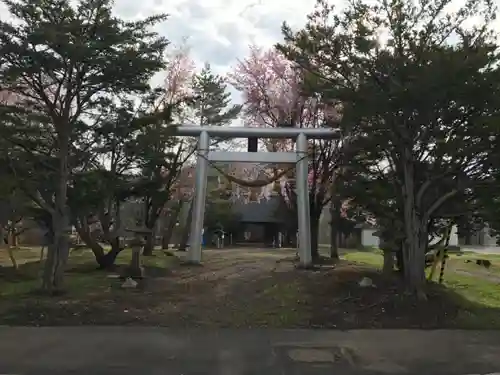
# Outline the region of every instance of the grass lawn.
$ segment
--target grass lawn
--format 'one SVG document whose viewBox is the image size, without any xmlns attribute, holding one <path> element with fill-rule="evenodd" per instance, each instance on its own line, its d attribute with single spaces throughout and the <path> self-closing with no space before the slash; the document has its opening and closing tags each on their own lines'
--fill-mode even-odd
<svg viewBox="0 0 500 375">
<path fill-rule="evenodd" d="M 444 286 L 451 291 L 462 308 L 456 320 L 456 325 L 465 328 L 474 328 L 487 327 L 500 329 L 500 281 L 490 275 L 500 275 L 500 255 L 482 254 L 467 252 L 461 255 L 455 254 L 450 255 L 444 277 Z M 343 251 L 343 257 L 348 260 L 367 265 L 381 270 L 384 258 L 380 251 Z M 478 259 L 489 259 L 492 263 L 491 269 L 486 270 L 472 262 L 467 264 L 465 260 L 475 260 Z M 465 274 L 459 271 L 473 272 L 473 274 Z"/>
<path fill-rule="evenodd" d="M 92 252 L 86 249 L 72 250 L 65 278 L 67 293 L 61 296 L 50 297 L 37 293 L 43 264 L 40 260 L 40 248 L 21 248 L 14 250 L 19 267 L 17 271 L 13 269 L 6 251 L 0 251 L 0 324 L 28 325 L 137 324 L 175 326 L 244 327 L 280 327 L 284 328 L 321 327 L 349 329 L 358 328 L 500 328 L 500 287 L 491 278 L 498 274 L 500 256 L 478 255 L 482 259 L 489 258 L 493 264 L 487 274 L 475 264 L 463 261 L 476 258 L 477 254 L 451 255 L 446 272 L 444 285 L 429 284 L 429 302 L 421 303 L 408 296 L 398 278 L 389 278 L 379 272 L 382 266 L 382 253 L 378 250 L 341 251 L 342 262 L 335 264 L 325 264 L 313 271 L 298 270 L 293 266 L 295 250 L 257 249 L 206 250 L 202 267 L 182 267 L 177 256 L 156 249 L 154 257 L 141 257 L 147 276 L 137 289 L 121 289 L 123 280 L 117 277 L 131 259 L 131 250 L 125 250 L 118 256 L 116 269 L 112 271 L 98 270 Z M 371 277 L 376 287 L 363 289 L 358 283 L 362 277 Z"/>
<path fill-rule="evenodd" d="M 450 263 L 450 266 L 457 270 L 468 272 L 474 274 L 489 276 L 494 279 L 498 278 L 500 282 L 500 255 L 496 254 L 482 254 L 470 252 L 465 252 L 461 254 L 452 254 L 449 259 Z M 476 264 L 476 260 L 488 260 L 491 262 L 491 266 L 488 268 Z"/>
<path fill-rule="evenodd" d="M 29 298 L 40 286 L 44 260 L 40 261 L 40 248 L 26 248 L 21 247 L 13 250 L 18 266 L 18 270 L 13 270 L 11 262 L 6 251 L 0 251 L 0 297 Z M 87 249 L 76 249 L 71 252 L 65 278 L 65 289 L 69 290 L 73 296 L 83 296 L 97 292 L 103 292 L 116 285 L 116 281 L 109 277 L 109 272 L 98 270 L 96 262 L 92 252 Z M 167 269 L 174 258 L 159 250 L 155 257 L 143 257 L 142 263 L 146 268 L 155 269 Z M 130 249 L 125 249 L 118 256 L 116 262 L 116 274 L 124 269 L 130 262 L 132 254 Z"/>
</svg>

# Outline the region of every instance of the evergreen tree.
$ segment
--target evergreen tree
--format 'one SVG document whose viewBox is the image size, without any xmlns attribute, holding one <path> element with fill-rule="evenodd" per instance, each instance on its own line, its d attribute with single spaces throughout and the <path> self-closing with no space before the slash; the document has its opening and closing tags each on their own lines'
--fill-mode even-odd
<svg viewBox="0 0 500 375">
<path fill-rule="evenodd" d="M 68 233 L 70 218 L 67 201 L 69 182 L 75 165 L 72 157 L 76 151 L 75 141 L 92 131 L 92 125 L 86 122 L 98 115 L 113 95 L 141 93 L 149 88 L 148 81 L 158 71 L 164 67 L 164 51 L 169 41 L 149 29 L 166 19 L 166 15 L 158 15 L 135 22 L 127 22 L 113 15 L 111 0 L 82 0 L 75 4 L 69 0 L 4 0 L 10 16 L 7 21 L 0 21 L 0 90 L 12 94 L 12 99 L 0 106 L 0 130 L 3 138 L 9 138 L 9 150 L 5 153 L 11 164 L 19 160 L 17 173 L 28 196 L 32 197 L 38 206 L 50 213 L 52 219 L 53 241 L 49 249 L 43 280 L 43 288 L 49 291 L 61 290 L 64 267 L 68 256 Z M 34 183 L 45 179 L 49 184 Z"/>
<path fill-rule="evenodd" d="M 192 86 L 194 98 L 193 106 L 195 119 L 195 122 L 201 126 L 227 126 L 237 118 L 242 108 L 242 105 L 231 105 L 231 96 L 224 78 L 212 72 L 210 65 L 207 62 L 200 73 L 193 76 Z M 193 206 L 193 202 L 191 202 L 189 210 L 188 219 L 182 233 L 179 246 L 179 250 L 186 250 L 188 239 Z M 212 145 L 218 144 L 220 140 L 212 138 Z"/>
<path fill-rule="evenodd" d="M 210 65 L 207 62 L 201 72 L 193 77 L 193 91 L 196 99 L 194 105 L 195 115 L 199 125 L 203 126 L 207 125 L 218 126 L 222 126 L 229 125 L 233 120 L 237 118 L 241 110 L 241 105 L 231 105 L 231 95 L 227 88 L 227 85 L 223 77 L 212 72 Z"/>
<path fill-rule="evenodd" d="M 304 29 L 294 33 L 286 24 L 283 29 L 286 42 L 277 47 L 290 59 L 316 78 L 307 89 L 316 95 L 343 103 L 341 131 L 351 131 L 351 146 L 356 158 L 362 160 L 364 179 L 378 194 L 359 193 L 354 197 L 372 199 L 369 205 L 362 204 L 384 222 L 388 219 L 393 238 L 398 240 L 402 258 L 404 277 L 409 287 L 423 298 L 425 255 L 436 221 L 457 217 L 457 202 L 472 201 L 471 193 L 491 180 L 491 166 L 497 158 L 491 136 L 499 129 L 492 126 L 498 122 L 500 108 L 498 83 L 500 79 L 498 41 L 491 28 L 498 12 L 492 1 L 472 0 L 452 14 L 446 10 L 453 0 L 438 2 L 427 1 L 379 0 L 372 2 L 361 0 L 352 1 L 342 13 L 323 0 L 319 0 Z M 382 33 L 388 36 L 387 43 L 379 43 Z M 467 23 L 473 20 L 475 27 L 468 27 Z"/>
</svg>

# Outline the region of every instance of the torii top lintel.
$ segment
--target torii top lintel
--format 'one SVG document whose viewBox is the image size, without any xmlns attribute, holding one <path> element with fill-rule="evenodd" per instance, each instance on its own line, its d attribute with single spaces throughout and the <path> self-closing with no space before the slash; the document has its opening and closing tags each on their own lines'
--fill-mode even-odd
<svg viewBox="0 0 500 375">
<path fill-rule="evenodd" d="M 340 133 L 339 129 L 327 128 L 266 128 L 226 126 L 222 127 L 214 126 L 186 126 L 178 126 L 175 135 L 182 136 L 191 136 L 198 137 L 202 132 L 206 132 L 210 137 L 225 138 L 268 138 L 295 139 L 298 135 L 302 134 L 311 139 L 336 139 L 340 138 Z"/>
</svg>

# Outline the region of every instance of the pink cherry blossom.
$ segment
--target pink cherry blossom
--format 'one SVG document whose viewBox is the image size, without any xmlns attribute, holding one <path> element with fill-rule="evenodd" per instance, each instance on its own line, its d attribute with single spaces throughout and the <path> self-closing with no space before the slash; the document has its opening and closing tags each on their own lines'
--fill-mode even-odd
<svg viewBox="0 0 500 375">
<path fill-rule="evenodd" d="M 306 95 L 301 87 L 304 79 L 302 71 L 278 51 L 274 49 L 267 50 L 251 45 L 248 57 L 239 61 L 227 78 L 229 83 L 241 93 L 243 99 L 244 109 L 244 125 L 254 127 L 278 127 L 282 126 L 303 127 L 319 127 L 330 126 L 341 121 L 341 106 L 338 102 L 324 103 L 313 95 Z M 316 153 L 316 160 L 311 160 L 308 181 L 309 189 L 323 192 L 329 189 L 324 184 L 331 184 L 334 165 L 334 159 L 338 154 L 339 143 L 335 141 L 311 141 L 310 147 L 321 151 Z M 288 140 L 262 140 L 266 149 L 271 152 L 280 151 L 293 151 L 295 142 Z M 293 189 L 294 181 L 284 178 L 280 182 L 282 195 L 286 198 Z M 253 166 L 262 170 L 266 166 Z"/>
</svg>

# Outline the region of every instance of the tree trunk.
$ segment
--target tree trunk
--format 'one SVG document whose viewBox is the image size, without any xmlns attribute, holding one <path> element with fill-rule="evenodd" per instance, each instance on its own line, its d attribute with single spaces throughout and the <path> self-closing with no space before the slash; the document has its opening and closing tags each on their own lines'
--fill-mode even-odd
<svg viewBox="0 0 500 375">
<path fill-rule="evenodd" d="M 404 279 L 405 271 L 404 258 L 403 254 L 402 245 L 396 252 L 395 256 L 396 258 L 396 263 L 397 269 L 399 272 L 403 277 Z"/>
<path fill-rule="evenodd" d="M 8 233 L 8 242 L 10 246 L 11 247 L 16 248 L 18 247 L 19 239 L 19 234 L 18 234 L 14 225 L 11 225 L 13 226 L 9 228 Z"/>
<path fill-rule="evenodd" d="M 387 274 L 391 274 L 394 270 L 395 260 L 395 253 L 394 249 L 395 239 L 393 238 L 387 238 L 387 232 L 388 234 L 387 228 L 384 228 L 380 223 L 379 234 L 380 241 L 379 243 L 379 247 L 383 252 L 383 273 Z"/>
<path fill-rule="evenodd" d="M 319 249 L 319 242 L 318 244 L 319 236 L 319 223 L 320 215 L 313 211 L 312 212 L 310 219 L 310 227 L 311 249 L 312 260 L 317 260 L 320 258 Z"/>
<path fill-rule="evenodd" d="M 403 246 L 403 266 L 404 276 L 407 283 L 411 290 L 417 293 L 417 295 L 422 296 L 425 279 L 425 248 L 427 241 L 422 241 L 425 232 L 415 216 L 410 222 L 414 224 L 408 224 L 406 229 L 407 237 Z"/>
<path fill-rule="evenodd" d="M 14 240 L 14 237 L 11 238 L 9 234 L 7 236 L 7 241 L 5 241 L 5 230 L 1 224 L 0 225 L 0 250 L 5 248 L 7 251 L 13 267 L 16 271 L 18 269 L 18 265 L 13 252 L 13 247 L 9 240 Z M 7 233 L 9 232 L 8 230 Z"/>
<path fill-rule="evenodd" d="M 59 166 L 58 170 L 57 183 L 54 196 L 54 207 L 51 213 L 54 237 L 51 245 L 48 249 L 48 256 L 43 275 L 42 284 L 42 289 L 50 293 L 58 292 L 62 291 L 63 285 L 63 276 L 69 253 L 69 243 L 68 232 L 70 219 L 67 204 L 67 186 L 69 174 L 68 162 L 69 156 L 69 136 L 67 133 L 69 124 L 56 124 L 58 129 L 58 155 Z"/>
<path fill-rule="evenodd" d="M 63 288 L 63 276 L 69 253 L 68 224 L 69 221 L 65 207 L 61 213 L 61 211 L 54 213 L 53 222 L 54 238 L 52 243 L 48 248 L 48 255 L 44 270 L 42 282 L 42 289 L 52 294 L 62 292 Z"/>
<path fill-rule="evenodd" d="M 117 237 L 110 241 L 111 249 L 108 253 L 105 253 L 104 248 L 96 241 L 92 237 L 91 233 L 84 230 L 80 225 L 75 225 L 78 234 L 87 247 L 90 248 L 94 255 L 96 261 L 100 269 L 108 269 L 114 266 L 116 259 L 118 255 L 123 249 L 120 247 L 119 238 Z"/>
<path fill-rule="evenodd" d="M 175 227 L 177 223 L 178 218 L 183 206 L 183 202 L 184 201 L 180 200 L 179 201 L 169 216 L 167 224 L 162 236 L 162 249 L 168 249 L 173 233 Z"/>
<path fill-rule="evenodd" d="M 145 242 L 143 250 L 143 255 L 146 256 L 152 256 L 155 244 L 155 239 L 156 235 L 155 232 L 154 227 L 152 228 L 147 228 L 151 230 L 151 232 L 146 235 L 145 238 Z"/>
<path fill-rule="evenodd" d="M 186 251 L 186 250 L 188 243 L 190 233 L 191 223 L 193 215 L 194 199 L 192 199 L 190 203 L 188 214 L 181 235 L 181 237 L 178 249 L 180 251 Z"/>
<path fill-rule="evenodd" d="M 121 210 L 121 203 L 118 198 L 115 202 L 115 206 L 114 225 L 113 234 L 110 234 L 108 240 L 111 246 L 111 250 L 101 258 L 99 262 L 100 268 L 105 268 L 103 269 L 114 267 L 117 257 L 123 249 L 123 246 L 121 242 L 122 229 Z"/>
<path fill-rule="evenodd" d="M 18 265 L 14 255 L 13 248 L 10 246 L 7 247 L 8 254 L 12 264 L 13 268 L 17 271 L 18 269 Z"/>
<path fill-rule="evenodd" d="M 122 245 L 120 242 L 120 238 L 118 235 L 114 237 L 109 241 L 111 247 L 110 251 L 104 255 L 98 260 L 99 268 L 103 269 L 107 269 L 111 268 L 115 265 L 116 259 L 123 249 Z"/>
<path fill-rule="evenodd" d="M 389 249 L 383 251 L 383 273 L 388 274 L 392 274 L 392 273 L 394 269 L 394 253 Z"/>
<path fill-rule="evenodd" d="M 403 249 L 404 277 L 408 287 L 420 297 L 425 297 L 423 289 L 425 278 L 425 247 L 427 243 L 427 231 L 426 233 L 427 222 L 419 218 L 416 207 L 415 196 L 414 173 L 413 166 L 409 163 L 405 163 L 404 168 L 404 181 L 403 188 L 404 210 L 404 222 L 405 240 L 403 244 Z"/>
<path fill-rule="evenodd" d="M 100 269 L 109 269 L 114 267 L 116 260 L 117 257 L 123 249 L 119 246 L 115 245 L 112 245 L 112 247 L 110 251 L 99 258 L 98 259 L 96 258 L 97 261 Z"/>
<path fill-rule="evenodd" d="M 167 230 L 169 229 L 165 230 L 163 235 L 162 236 L 161 242 L 162 250 L 167 250 L 169 249 L 170 241 L 173 233 Z"/>
<path fill-rule="evenodd" d="M 143 256 L 152 256 L 153 252 L 156 242 L 156 236 L 157 222 L 161 212 L 167 202 L 163 202 L 160 206 L 157 201 L 157 203 L 151 205 L 150 209 L 145 211 L 145 215 L 146 219 L 145 221 L 145 225 L 149 232 L 145 237 L 145 243 L 143 249 Z"/>
<path fill-rule="evenodd" d="M 332 199 L 330 206 L 330 258 L 338 260 L 339 258 L 339 230 L 338 230 L 340 223 L 340 201 L 337 199 Z"/>
</svg>

